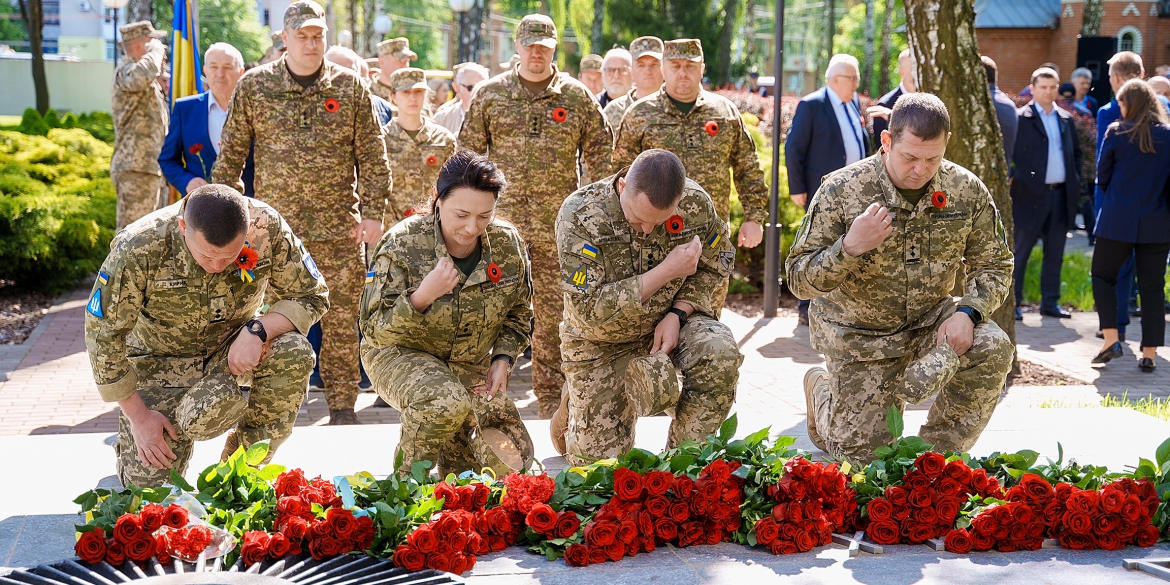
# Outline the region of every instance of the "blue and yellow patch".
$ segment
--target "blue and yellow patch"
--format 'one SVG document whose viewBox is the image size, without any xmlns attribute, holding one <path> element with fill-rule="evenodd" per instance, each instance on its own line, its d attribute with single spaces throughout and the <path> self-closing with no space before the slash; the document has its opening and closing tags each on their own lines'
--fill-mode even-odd
<svg viewBox="0 0 1170 585">
<path fill-rule="evenodd" d="M 310 275 L 315 279 L 320 279 L 321 275 L 315 262 L 309 253 L 305 251 L 303 258 L 303 263 Z"/>
<path fill-rule="evenodd" d="M 709 238 L 705 246 L 714 250 L 721 240 L 721 234 L 717 233 L 713 233 Z"/>
<path fill-rule="evenodd" d="M 365 278 L 365 283 L 368 284 L 372 282 L 373 282 L 375 276 L 375 272 L 373 271 L 368 271 Z"/>
<path fill-rule="evenodd" d="M 99 271 L 97 279 L 100 285 L 104 285 L 108 283 L 109 275 L 103 271 Z"/>
<path fill-rule="evenodd" d="M 566 281 L 570 285 L 583 292 L 587 291 L 588 287 L 588 268 L 586 264 L 582 263 L 570 276 Z"/>
<path fill-rule="evenodd" d="M 581 252 L 582 254 L 591 258 L 596 259 L 600 251 L 592 245 L 585 243 L 587 244 L 583 244 Z"/>
</svg>

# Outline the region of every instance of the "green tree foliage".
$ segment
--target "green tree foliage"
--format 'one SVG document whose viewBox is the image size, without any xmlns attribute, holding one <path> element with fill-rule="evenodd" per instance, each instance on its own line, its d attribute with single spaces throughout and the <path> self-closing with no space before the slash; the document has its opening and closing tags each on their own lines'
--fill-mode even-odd
<svg viewBox="0 0 1170 585">
<path fill-rule="evenodd" d="M 383 38 L 391 38 L 402 36 L 409 38 L 411 49 L 419 55 L 419 59 L 413 62 L 413 66 L 428 69 L 447 69 L 453 64 L 446 61 L 446 51 L 441 25 L 453 23 L 453 14 L 446 1 L 440 2 L 433 0 L 392 0 L 384 3 L 383 10 L 393 20 L 393 27 Z"/>
<path fill-rule="evenodd" d="M 0 41 L 9 41 L 22 42 L 27 41 L 27 35 L 21 19 L 19 11 L 13 2 L 3 1 L 0 4 Z"/>
<path fill-rule="evenodd" d="M 607 13 L 612 24 L 603 36 L 603 45 L 617 44 L 627 47 L 637 36 L 654 35 L 666 40 L 681 38 L 699 38 L 703 45 L 707 70 L 706 76 L 716 79 L 721 75 L 717 70 L 719 33 L 723 19 L 722 2 L 715 0 L 624 0 L 608 4 Z M 616 27 L 617 35 L 612 32 Z"/>
<path fill-rule="evenodd" d="M 865 44 L 865 3 L 856 3 L 841 19 L 838 31 L 834 38 L 834 52 L 850 54 L 858 58 L 859 62 L 864 62 Z M 890 73 L 891 88 L 896 87 L 901 80 L 897 72 L 897 55 L 908 47 L 904 33 L 892 33 L 891 38 L 890 60 L 885 65 Z M 879 97 L 878 89 L 880 74 L 876 68 L 884 64 L 878 63 L 880 52 L 875 46 L 875 73 L 870 76 L 871 82 L 870 88 L 859 88 L 859 93 L 867 93 L 874 97 Z M 902 0 L 896 0 L 893 18 L 893 26 L 894 30 L 904 26 L 906 20 Z M 881 22 L 884 17 L 884 2 L 875 2 L 874 22 Z M 875 44 L 880 44 L 880 37 L 875 39 Z"/>
<path fill-rule="evenodd" d="M 237 48 L 242 54 L 245 62 L 252 62 L 260 59 L 269 46 L 268 29 L 260 24 L 255 2 L 248 0 L 199 0 L 199 31 L 200 59 L 210 45 L 217 42 L 226 42 Z M 173 19 L 173 3 L 167 0 L 154 0 L 155 27 L 170 32 Z M 279 19 L 282 15 L 273 15 L 272 18 Z M 169 37 L 163 41 L 170 43 Z"/>
</svg>

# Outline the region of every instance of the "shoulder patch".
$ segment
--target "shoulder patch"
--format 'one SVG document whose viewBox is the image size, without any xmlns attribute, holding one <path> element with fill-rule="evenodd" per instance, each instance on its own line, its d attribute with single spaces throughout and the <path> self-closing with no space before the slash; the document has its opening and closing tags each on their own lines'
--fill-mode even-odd
<svg viewBox="0 0 1170 585">
<path fill-rule="evenodd" d="M 711 249 L 716 249 L 720 242 L 721 242 L 722 236 L 719 232 L 714 232 L 707 239 L 705 244 L 706 248 Z"/>
<path fill-rule="evenodd" d="M 589 287 L 588 280 L 588 267 L 585 263 L 581 263 L 578 267 L 569 277 L 566 281 L 569 285 L 582 292 L 587 292 Z"/>
<path fill-rule="evenodd" d="M 719 253 L 719 258 L 720 264 L 725 272 L 731 272 L 734 265 L 735 255 L 735 251 L 724 251 Z"/>
<path fill-rule="evenodd" d="M 87 312 L 97 318 L 104 318 L 104 313 L 102 301 L 102 288 L 98 287 L 93 293 L 86 307 Z"/>
<path fill-rule="evenodd" d="M 375 276 L 375 272 L 373 271 L 368 271 L 365 277 L 365 284 L 369 284 L 373 282 Z"/>
<path fill-rule="evenodd" d="M 103 271 L 99 271 L 97 279 L 100 285 L 104 285 L 108 283 L 109 277 L 107 273 Z"/>
<path fill-rule="evenodd" d="M 315 262 L 306 250 L 303 257 L 303 263 L 306 268 L 312 277 L 316 279 L 320 279 L 321 275 Z"/>
<path fill-rule="evenodd" d="M 582 243 L 581 254 L 591 258 L 596 259 L 600 253 L 599 249 L 587 243 Z"/>
</svg>

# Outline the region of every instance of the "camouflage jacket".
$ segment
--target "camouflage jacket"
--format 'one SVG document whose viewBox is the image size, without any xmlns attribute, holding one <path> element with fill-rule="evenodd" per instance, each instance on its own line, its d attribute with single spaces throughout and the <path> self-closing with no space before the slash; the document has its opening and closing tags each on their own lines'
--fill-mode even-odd
<svg viewBox="0 0 1170 585">
<path fill-rule="evenodd" d="M 612 131 L 615 135 L 620 127 L 624 114 L 636 100 L 636 88 L 632 88 L 627 94 L 619 97 L 611 101 L 603 108 L 603 112 Z"/>
<path fill-rule="evenodd" d="M 661 89 L 656 93 L 633 103 L 626 111 L 616 135 L 613 157 L 615 167 L 627 166 L 643 151 L 654 148 L 666 149 L 679 156 L 687 170 L 688 177 L 696 181 L 711 195 L 721 218 L 729 222 L 731 183 L 729 168 L 734 176 L 736 190 L 744 211 L 744 221 L 767 222 L 768 192 L 753 139 L 747 132 L 737 107 L 724 97 L 702 90 L 691 111 L 685 116 L 674 106 L 665 90 Z"/>
<path fill-rule="evenodd" d="M 393 92 L 389 86 L 382 83 L 378 80 L 381 74 L 379 72 L 369 84 L 371 93 L 392 103 L 391 97 Z"/>
<path fill-rule="evenodd" d="M 221 150 L 212 173 L 214 182 L 241 187 L 239 176 L 254 142 L 255 196 L 277 208 L 297 234 L 309 241 L 349 239 L 358 219 L 382 220 L 391 187 L 391 179 L 380 128 L 368 91 L 353 72 L 325 60 L 317 82 L 304 89 L 291 77 L 283 58 L 251 70 L 239 80 L 223 131 Z M 362 196 L 360 202 L 354 187 L 355 167 Z"/>
<path fill-rule="evenodd" d="M 688 179 L 677 213 L 683 217 L 684 226 L 681 232 L 670 235 L 661 224 L 648 235 L 628 224 L 619 201 L 617 179 L 625 174 L 624 168 L 620 173 L 585 187 L 569 196 L 561 206 L 556 225 L 557 243 L 564 300 L 564 315 L 561 327 L 562 351 L 582 341 L 592 344 L 617 344 L 635 341 L 649 335 L 675 301 L 686 301 L 699 313 L 712 314 L 711 302 L 714 291 L 724 283 L 732 267 L 735 253 L 730 241 L 728 225 L 716 214 L 710 198 L 697 183 Z M 697 235 L 704 248 L 696 271 L 692 276 L 671 281 L 661 288 L 645 303 L 641 303 L 641 275 L 658 265 L 675 247 L 691 240 Z"/>
<path fill-rule="evenodd" d="M 439 298 L 423 313 L 416 312 L 409 298 L 440 258 L 449 256 L 439 232 L 438 215 L 434 213 L 407 218 L 388 230 L 379 243 L 362 295 L 359 321 L 362 334 L 362 355 L 407 348 L 425 352 L 447 362 L 456 376 L 467 388 L 483 383 L 492 356 L 505 354 L 515 364 L 517 356 L 530 344 L 531 301 L 533 292 L 531 269 L 524 242 L 515 227 L 500 220 L 492 220 L 481 240 L 481 261 L 469 277 L 460 272 L 460 284 L 449 294 Z M 493 283 L 488 269 L 493 263 L 500 269 L 500 278 Z"/>
<path fill-rule="evenodd" d="M 518 79 L 518 68 L 490 78 L 477 87 L 459 135 L 461 146 L 491 157 L 508 179 L 510 186 L 500 203 L 500 212 L 517 222 L 529 243 L 542 242 L 550 245 L 556 240 L 552 229 L 558 208 L 566 195 L 578 189 L 578 154 L 579 150 L 592 176 L 606 176 L 610 171 L 612 136 L 599 106 L 585 86 L 567 74 L 554 70 L 554 78 L 547 89 L 536 97 L 531 96 Z"/>
<path fill-rule="evenodd" d="M 285 315 L 303 335 L 329 308 L 328 290 L 309 254 L 278 213 L 266 204 L 249 198 L 250 214 L 247 243 L 259 256 L 252 283 L 244 282 L 234 267 L 210 275 L 193 259 L 178 228 L 177 218 L 182 215 L 185 200 L 156 211 L 117 234 L 92 291 L 85 318 L 86 344 L 94 376 L 103 400 L 110 402 L 129 397 L 139 385 L 187 388 L 203 377 L 205 358 L 233 339 L 247 321 L 259 315 L 263 303 L 271 303 L 270 311 Z"/>
<path fill-rule="evenodd" d="M 435 186 L 439 170 L 443 164 L 457 149 L 456 139 L 449 131 L 424 117 L 422 129 L 413 138 L 393 119 L 383 127 L 383 137 L 395 187 L 392 197 L 392 206 L 400 217 L 405 210 L 421 206 L 428 201 Z"/>
<path fill-rule="evenodd" d="M 115 134 L 114 152 L 111 162 L 111 172 L 132 171 L 161 175 L 158 157 L 161 152 L 169 124 L 169 107 L 165 93 L 157 80 L 165 54 L 165 47 L 160 46 L 135 62 L 127 56 L 115 73 L 111 96 Z"/>
<path fill-rule="evenodd" d="M 912 206 L 894 189 L 879 153 L 826 176 L 811 203 L 786 262 L 789 289 L 799 298 L 812 299 L 810 335 L 813 347 L 830 356 L 872 360 L 901 357 L 914 330 L 932 325 L 946 311 L 954 311 L 953 288 L 965 270 L 967 277 L 960 305 L 973 307 L 987 319 L 1005 299 L 1012 280 L 1013 259 L 999 215 L 986 186 L 969 171 L 945 159 L 931 182 L 929 190 L 916 206 Z M 877 201 L 892 213 L 894 232 L 877 248 L 855 258 L 843 252 L 843 239 L 854 219 Z"/>
</svg>

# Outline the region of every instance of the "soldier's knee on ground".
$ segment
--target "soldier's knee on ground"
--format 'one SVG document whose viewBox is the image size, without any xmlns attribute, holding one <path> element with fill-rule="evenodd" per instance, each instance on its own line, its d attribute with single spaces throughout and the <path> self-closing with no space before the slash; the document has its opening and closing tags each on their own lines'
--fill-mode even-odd
<svg viewBox="0 0 1170 585">
<path fill-rule="evenodd" d="M 1011 368 L 1015 352 L 1015 348 L 1007 334 L 995 322 L 984 322 L 975 328 L 972 348 L 963 356 L 975 364 L 984 364 L 993 372 L 1003 372 L 1005 376 Z"/>
<path fill-rule="evenodd" d="M 272 361 L 273 367 L 297 377 L 302 375 L 307 380 L 311 374 L 316 363 L 316 356 L 311 344 L 305 336 L 298 332 L 292 331 L 279 336 L 273 341 L 272 354 L 265 362 Z"/>
</svg>

